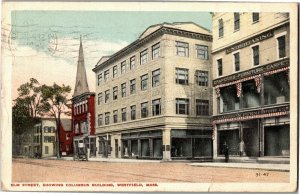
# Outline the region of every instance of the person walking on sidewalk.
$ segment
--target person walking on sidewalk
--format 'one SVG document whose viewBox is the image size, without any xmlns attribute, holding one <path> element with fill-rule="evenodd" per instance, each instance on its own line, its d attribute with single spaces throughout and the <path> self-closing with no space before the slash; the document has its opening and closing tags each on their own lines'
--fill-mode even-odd
<svg viewBox="0 0 300 194">
<path fill-rule="evenodd" d="M 223 153 L 225 157 L 225 162 L 228 163 L 229 161 L 229 148 L 227 144 L 226 145 L 226 140 L 223 145 Z"/>
</svg>

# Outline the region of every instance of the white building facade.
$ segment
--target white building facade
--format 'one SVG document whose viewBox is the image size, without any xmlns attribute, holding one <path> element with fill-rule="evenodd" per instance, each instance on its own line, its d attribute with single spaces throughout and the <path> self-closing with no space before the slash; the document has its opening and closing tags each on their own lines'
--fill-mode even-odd
<svg viewBox="0 0 300 194">
<path fill-rule="evenodd" d="M 288 13 L 230 13 L 213 13 L 213 37 L 214 39 L 212 48 L 213 78 L 213 115 L 214 137 L 214 158 L 223 157 L 222 148 L 224 144 L 228 144 L 230 157 L 251 157 L 259 159 L 269 157 L 274 157 L 289 158 L 290 143 L 289 110 L 290 105 L 289 74 L 289 52 L 290 37 L 289 26 L 289 17 Z"/>
<path fill-rule="evenodd" d="M 103 57 L 93 69 L 96 75 L 96 122 L 95 127 L 98 140 L 98 154 L 103 157 L 124 158 L 155 159 L 173 160 L 178 159 L 212 159 L 212 130 L 210 118 L 212 111 L 212 94 L 211 55 L 210 57 L 212 37 L 209 31 L 193 23 L 173 23 L 171 24 L 160 24 L 152 26 L 145 30 L 138 39 L 123 49 L 109 57 Z"/>
</svg>

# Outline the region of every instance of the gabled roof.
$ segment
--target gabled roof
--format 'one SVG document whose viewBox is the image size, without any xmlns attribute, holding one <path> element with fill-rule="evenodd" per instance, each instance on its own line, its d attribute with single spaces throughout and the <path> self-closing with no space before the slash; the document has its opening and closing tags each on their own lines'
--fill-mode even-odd
<svg viewBox="0 0 300 194">
<path fill-rule="evenodd" d="M 211 34 L 210 30 L 207 29 L 193 22 L 182 22 L 166 23 L 167 22 L 160 24 L 156 24 L 149 27 L 139 36 L 139 39 L 141 39 L 154 32 L 160 28 L 165 27 L 182 30 L 198 33 L 207 34 Z"/>
<path fill-rule="evenodd" d="M 82 45 L 81 36 L 80 39 L 80 43 L 79 52 L 77 68 L 77 72 L 75 86 L 73 97 L 75 97 L 81 94 L 89 92 L 88 82 L 87 81 L 86 70 L 84 64 L 84 58 Z"/>
<path fill-rule="evenodd" d="M 72 122 L 71 121 L 73 120 L 69 119 L 64 119 L 66 118 L 62 119 L 61 120 L 61 124 L 63 128 L 64 131 L 72 131 Z"/>
</svg>

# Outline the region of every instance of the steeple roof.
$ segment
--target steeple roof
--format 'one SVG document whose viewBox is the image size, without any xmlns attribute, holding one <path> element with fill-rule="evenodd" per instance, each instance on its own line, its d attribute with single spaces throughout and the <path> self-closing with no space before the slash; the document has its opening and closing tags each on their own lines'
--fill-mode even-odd
<svg viewBox="0 0 300 194">
<path fill-rule="evenodd" d="M 73 97 L 75 97 L 84 93 L 90 92 L 89 91 L 89 89 L 87 79 L 86 72 L 84 64 L 84 59 L 82 43 L 81 36 L 80 38 L 80 43 L 79 52 L 77 68 L 77 72 L 75 86 Z"/>
</svg>

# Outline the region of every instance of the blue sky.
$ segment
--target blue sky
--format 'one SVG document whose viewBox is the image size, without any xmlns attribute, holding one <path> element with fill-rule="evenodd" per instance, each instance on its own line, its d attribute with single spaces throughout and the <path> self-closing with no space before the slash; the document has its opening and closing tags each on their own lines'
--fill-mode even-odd
<svg viewBox="0 0 300 194">
<path fill-rule="evenodd" d="M 170 12 L 122 11 L 13 11 L 11 15 L 12 27 L 11 31 L 12 45 L 12 52 L 15 57 L 13 65 L 13 75 L 20 78 L 12 84 L 15 87 L 25 82 L 34 76 L 42 83 L 50 84 L 54 82 L 68 84 L 73 88 L 75 81 L 80 34 L 82 38 L 84 49 L 85 63 L 89 81 L 90 90 L 94 90 L 95 81 L 95 76 L 91 70 L 103 55 L 111 55 L 137 39 L 142 32 L 152 25 L 165 22 L 193 22 L 210 30 L 212 24 L 210 12 Z M 15 92 L 13 92 L 13 97 L 16 97 Z"/>
</svg>

